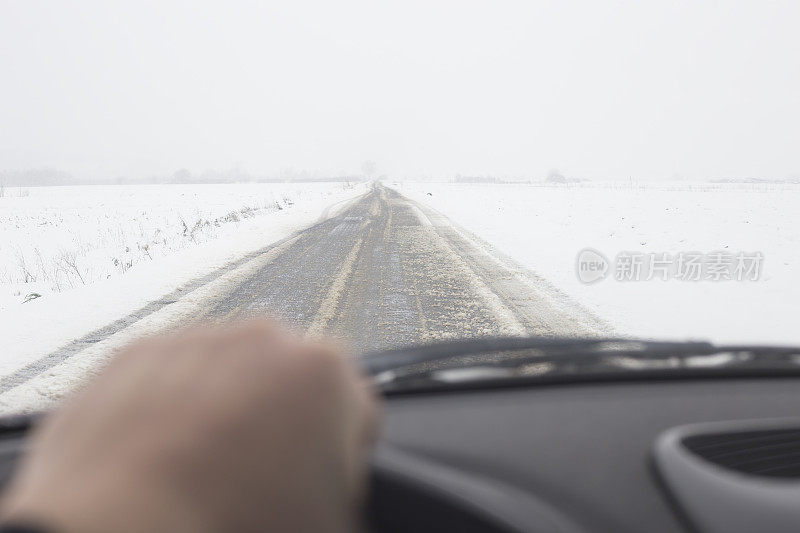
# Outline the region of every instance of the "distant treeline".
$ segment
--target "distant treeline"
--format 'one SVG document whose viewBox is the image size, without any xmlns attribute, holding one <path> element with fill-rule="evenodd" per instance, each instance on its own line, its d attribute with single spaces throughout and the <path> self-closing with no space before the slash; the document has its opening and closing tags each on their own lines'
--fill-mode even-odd
<svg viewBox="0 0 800 533">
<path fill-rule="evenodd" d="M 800 184 L 800 177 L 795 177 L 793 178 L 782 179 L 758 178 L 719 178 L 708 180 L 712 183 L 777 183 Z"/>
<path fill-rule="evenodd" d="M 521 183 L 529 183 L 534 181 L 533 179 L 509 178 L 505 178 L 493 176 L 464 176 L 458 175 L 452 178 L 446 178 L 439 181 L 443 181 L 457 183 L 491 183 L 498 184 Z M 538 182 L 542 180 L 534 180 Z"/>
<path fill-rule="evenodd" d="M 466 176 L 458 175 L 448 181 L 456 183 L 489 183 L 502 184 L 525 183 L 534 183 L 541 182 L 542 178 L 506 178 L 494 176 Z M 578 183 L 586 180 L 575 178 L 569 178 L 556 171 L 550 171 L 545 179 L 546 182 L 555 183 Z"/>
<path fill-rule="evenodd" d="M 180 170 L 168 176 L 152 176 L 132 178 L 126 177 L 120 177 L 103 180 L 93 180 L 78 178 L 66 172 L 50 168 L 23 170 L 10 170 L 0 171 L 0 187 L 26 187 L 72 185 L 133 184 L 202 184 L 225 183 L 250 183 L 257 182 L 261 183 L 308 182 L 317 182 L 360 181 L 365 178 L 358 176 L 319 176 L 301 173 L 278 177 L 263 177 L 253 176 L 240 171 L 221 172 L 211 171 L 196 175 L 184 170 Z"/>
<path fill-rule="evenodd" d="M 12 170 L 0 171 L 0 186 L 47 186 L 73 184 L 77 183 L 73 176 L 68 173 L 54 169 L 48 168 L 40 169 L 18 170 Z"/>
<path fill-rule="evenodd" d="M 367 180 L 366 176 L 358 175 L 323 176 L 307 172 L 287 172 L 280 176 L 254 176 L 238 169 L 223 171 L 207 171 L 200 174 L 194 174 L 184 168 L 166 176 L 126 177 L 118 177 L 101 180 L 93 180 L 77 177 L 60 170 L 46 167 L 37 169 L 0 171 L 0 187 L 25 187 L 71 185 L 138 184 L 204 184 L 227 183 L 278 183 L 301 182 L 358 182 Z M 541 178 L 526 179 L 491 176 L 471 176 L 457 175 L 451 178 L 432 178 L 433 181 L 440 181 L 460 183 L 533 183 L 542 182 Z M 784 178 L 715 178 L 703 180 L 712 183 L 779 183 L 800 184 L 800 177 Z M 587 181 L 579 178 L 566 177 L 556 170 L 551 170 L 543 180 L 547 183 L 575 183 Z"/>
</svg>

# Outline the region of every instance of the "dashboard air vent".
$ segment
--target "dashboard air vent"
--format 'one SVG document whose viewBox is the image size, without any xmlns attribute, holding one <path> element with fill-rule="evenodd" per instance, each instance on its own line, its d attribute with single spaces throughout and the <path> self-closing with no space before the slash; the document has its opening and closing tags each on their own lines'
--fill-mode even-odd
<svg viewBox="0 0 800 533">
<path fill-rule="evenodd" d="M 800 429 L 766 429 L 761 430 L 734 432 L 698 434 L 684 437 L 682 441 L 683 446 L 696 455 L 712 463 L 729 470 L 752 475 L 782 478 L 800 478 Z"/>
</svg>

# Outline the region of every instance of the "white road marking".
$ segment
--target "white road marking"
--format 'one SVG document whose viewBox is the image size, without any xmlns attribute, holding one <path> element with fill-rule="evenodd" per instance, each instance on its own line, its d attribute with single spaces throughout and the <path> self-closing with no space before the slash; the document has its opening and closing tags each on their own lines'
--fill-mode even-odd
<svg viewBox="0 0 800 533">
<path fill-rule="evenodd" d="M 504 335 L 516 335 L 521 336 L 527 333 L 525 326 L 520 322 L 512 311 L 505 305 L 501 299 L 472 269 L 467 263 L 450 245 L 447 240 L 441 237 L 432 227 L 430 231 L 442 248 L 450 257 L 451 264 L 464 271 L 464 278 L 469 284 L 471 289 L 483 302 L 496 319 Z"/>
<path fill-rule="evenodd" d="M 363 240 L 360 236 L 359 238 L 344 260 L 340 269 L 322 301 L 309 326 L 305 333 L 305 338 L 315 338 L 323 335 L 329 323 L 334 315 L 354 269 Z"/>
</svg>

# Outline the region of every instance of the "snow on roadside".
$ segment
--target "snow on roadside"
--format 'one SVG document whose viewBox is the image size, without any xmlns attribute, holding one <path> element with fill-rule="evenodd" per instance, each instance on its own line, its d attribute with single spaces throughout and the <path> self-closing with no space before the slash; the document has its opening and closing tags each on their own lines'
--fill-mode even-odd
<svg viewBox="0 0 800 533">
<path fill-rule="evenodd" d="M 224 236 L 242 221 L 292 207 L 295 203 L 333 192 L 346 185 L 308 184 L 279 184 L 192 185 L 76 186 L 11 189 L 0 200 L 0 310 L 49 293 L 66 291 L 124 274 L 133 267 Z"/>
<path fill-rule="evenodd" d="M 611 323 L 622 333 L 652 338 L 705 339 L 722 342 L 800 343 L 800 331 L 795 327 L 800 298 L 800 186 L 785 184 L 599 183 L 565 184 L 463 184 L 409 182 L 389 184 L 410 198 L 430 206 L 543 277 Z M 758 281 L 616 281 L 612 271 L 607 279 L 588 285 L 578 281 L 575 269 L 577 253 L 587 247 L 600 251 L 611 261 L 621 252 L 667 253 L 692 252 L 760 252 L 764 255 L 761 277 Z"/>
<path fill-rule="evenodd" d="M 338 183 L 299 183 L 295 184 L 174 185 L 46 188 L 51 190 L 31 189 L 30 197 L 1 198 L 0 216 L 4 221 L 14 217 L 21 221 L 27 206 L 33 220 L 64 220 L 64 225 L 44 236 L 36 233 L 35 224 L 17 228 L 3 227 L 1 247 L 38 245 L 51 251 L 66 247 L 75 242 L 103 243 L 102 237 L 110 227 L 121 232 L 121 239 L 114 246 L 132 242 L 140 235 L 151 235 L 154 227 L 160 229 L 159 235 L 170 235 L 157 253 L 151 248 L 152 259 L 135 261 L 127 270 L 85 285 L 80 284 L 61 292 L 49 292 L 24 304 L 8 304 L 0 313 L 0 336 L 3 340 L 3 354 L 0 358 L 0 376 L 8 374 L 69 342 L 130 313 L 174 290 L 180 285 L 214 271 L 248 253 L 264 247 L 315 221 L 330 207 L 362 194 L 366 186 Z M 210 221 L 194 240 L 183 238 L 183 219 Z M 105 258 L 95 264 L 95 272 L 108 265 L 109 249 L 98 245 L 95 256 Z M 249 208 L 255 213 L 215 224 L 212 220 Z M 9 270 L 16 265 L 13 254 L 3 256 L 2 266 Z M 91 254 L 85 254 L 86 261 L 91 265 Z M 269 208 L 279 201 L 281 208 Z M 4 200 L 21 201 L 15 205 Z"/>
</svg>

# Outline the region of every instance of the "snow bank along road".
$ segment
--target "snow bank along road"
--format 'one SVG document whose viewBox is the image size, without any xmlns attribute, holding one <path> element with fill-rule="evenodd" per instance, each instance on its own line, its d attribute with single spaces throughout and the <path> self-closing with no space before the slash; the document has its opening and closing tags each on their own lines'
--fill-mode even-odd
<svg viewBox="0 0 800 533">
<path fill-rule="evenodd" d="M 341 339 L 357 353 L 451 338 L 493 335 L 601 335 L 613 333 L 609 326 L 530 271 L 492 250 L 491 246 L 448 221 L 443 215 L 377 183 L 350 202 L 331 207 L 317 223 L 187 284 L 134 312 L 0 377 L 0 411 L 15 411 L 42 408 L 60 399 L 105 362 L 114 349 L 142 335 L 205 321 L 221 322 L 267 314 L 278 317 L 310 337 L 328 335 Z"/>
<path fill-rule="evenodd" d="M 221 296 L 205 311 L 204 319 L 223 320 L 273 313 L 311 336 L 332 335 L 351 345 L 357 353 L 447 338 L 494 335 L 591 335 L 611 333 L 606 325 L 532 273 L 491 252 L 487 244 L 464 232 L 438 213 L 377 184 L 337 215 L 301 233 L 246 279 Z"/>
</svg>

